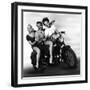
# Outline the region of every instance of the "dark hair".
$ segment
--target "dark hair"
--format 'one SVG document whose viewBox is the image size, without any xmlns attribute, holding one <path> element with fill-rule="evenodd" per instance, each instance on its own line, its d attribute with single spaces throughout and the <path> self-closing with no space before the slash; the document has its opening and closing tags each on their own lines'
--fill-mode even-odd
<svg viewBox="0 0 90 90">
<path fill-rule="evenodd" d="M 42 22 L 41 21 L 37 21 L 36 24 L 40 24 L 42 27 Z"/>
<path fill-rule="evenodd" d="M 46 16 L 44 19 L 43 17 L 42 23 L 44 24 L 45 21 L 48 21 L 49 23 L 49 20 Z"/>
</svg>

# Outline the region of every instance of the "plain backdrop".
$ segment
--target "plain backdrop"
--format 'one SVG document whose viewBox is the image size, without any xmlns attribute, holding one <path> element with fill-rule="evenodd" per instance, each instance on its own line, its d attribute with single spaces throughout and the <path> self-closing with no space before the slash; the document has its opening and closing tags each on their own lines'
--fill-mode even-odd
<svg viewBox="0 0 90 90">
<path fill-rule="evenodd" d="M 11 87 L 11 3 L 15 1 L 13 0 L 1 0 L 0 5 L 0 90 L 11 90 L 17 89 L 15 88 Z M 87 79 L 89 79 L 88 83 L 82 84 L 74 84 L 60 85 L 56 85 L 44 86 L 30 87 L 16 88 L 22 90 L 26 89 L 29 90 L 43 90 L 41 89 L 45 90 L 47 89 L 50 90 L 48 89 L 57 90 L 66 90 L 66 89 L 70 90 L 74 89 L 72 90 L 90 90 L 89 87 L 90 89 L 90 78 Z M 28 2 L 43 3 L 58 4 L 74 5 L 79 5 L 88 6 L 89 9 L 90 7 L 90 0 L 20 0 L 18 1 Z M 88 68 L 90 68 L 90 62 L 89 60 L 90 56 L 88 55 L 89 56 L 88 61 Z M 88 27 L 88 38 L 90 38 L 90 34 L 89 36 L 90 32 Z M 88 70 L 88 77 L 90 74 L 90 70 Z M 90 47 L 88 47 L 88 51 L 89 54 Z M 90 12 L 89 10 L 88 15 L 89 16 Z M 89 45 L 88 46 L 90 45 L 90 42 L 88 42 Z M 15 0 L 17 1 L 19 0 Z M 89 17 L 88 18 L 89 21 Z M 88 23 L 89 25 L 89 22 Z"/>
</svg>

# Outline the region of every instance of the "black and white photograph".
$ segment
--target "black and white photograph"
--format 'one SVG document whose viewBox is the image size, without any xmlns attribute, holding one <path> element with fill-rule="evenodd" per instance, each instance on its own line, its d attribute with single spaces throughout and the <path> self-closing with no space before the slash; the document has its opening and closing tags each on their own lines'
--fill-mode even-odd
<svg viewBox="0 0 90 90">
<path fill-rule="evenodd" d="M 59 5 L 39 4 L 17 3 L 13 3 L 12 6 L 12 22 L 14 23 L 12 27 L 13 29 L 13 39 L 16 44 L 13 43 L 12 46 L 16 57 L 12 60 L 13 66 L 12 65 L 14 74 L 12 74 L 12 78 L 15 78 L 12 80 L 13 84 L 12 86 L 19 86 L 41 84 L 41 85 L 46 84 L 54 83 L 56 82 L 57 84 L 62 83 L 60 84 L 67 82 L 65 83 L 81 82 L 88 81 L 86 80 L 87 74 L 87 67 L 85 66 L 87 63 L 87 36 L 86 38 L 87 30 L 87 21 L 86 23 L 87 15 L 87 7 L 81 6 L 83 7 L 77 6 L 67 6 Z"/>
<path fill-rule="evenodd" d="M 80 32 L 81 26 L 81 14 L 79 13 L 58 13 L 53 12 L 49 13 L 39 12 L 23 11 L 23 26 L 22 24 L 23 30 L 23 64 L 22 77 L 38 76 L 45 75 L 80 75 L 80 42 L 81 34 L 80 36 L 81 30 Z"/>
</svg>

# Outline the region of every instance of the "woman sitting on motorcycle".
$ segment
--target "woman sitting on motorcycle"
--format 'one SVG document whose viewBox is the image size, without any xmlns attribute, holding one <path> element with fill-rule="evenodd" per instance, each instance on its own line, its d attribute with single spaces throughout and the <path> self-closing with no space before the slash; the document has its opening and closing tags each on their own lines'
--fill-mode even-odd
<svg viewBox="0 0 90 90">
<path fill-rule="evenodd" d="M 33 50 L 37 53 L 36 56 L 36 68 L 38 68 L 38 64 L 40 56 L 40 50 L 38 46 L 39 46 L 36 40 L 35 39 L 35 34 L 36 32 L 30 24 L 28 24 L 27 29 L 29 33 L 26 37 L 27 40 L 32 47 Z"/>
<path fill-rule="evenodd" d="M 49 50 L 50 56 L 49 63 L 52 64 L 53 63 L 52 60 L 53 56 L 52 53 L 53 49 L 52 51 L 53 47 L 52 49 L 53 45 L 53 43 L 50 38 L 52 34 L 53 34 L 56 28 L 55 27 L 53 24 L 55 21 L 50 22 L 48 18 L 46 16 L 45 19 L 44 17 L 42 21 L 43 25 L 43 26 L 45 30 L 45 36 L 46 40 L 45 41 L 45 45 L 48 45 L 49 46 Z"/>
</svg>

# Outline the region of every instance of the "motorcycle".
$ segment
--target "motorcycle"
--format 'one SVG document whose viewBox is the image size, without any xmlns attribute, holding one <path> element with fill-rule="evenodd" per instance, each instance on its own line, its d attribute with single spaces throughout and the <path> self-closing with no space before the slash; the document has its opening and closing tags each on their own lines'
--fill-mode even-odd
<svg viewBox="0 0 90 90">
<path fill-rule="evenodd" d="M 37 53 L 33 50 L 32 54 L 31 52 L 31 56 L 30 59 L 31 57 L 31 62 L 33 66 L 33 67 L 35 70 L 44 71 L 47 67 L 49 63 L 49 56 L 50 58 L 48 46 L 45 45 L 44 42 L 42 42 L 39 44 L 41 48 L 40 49 L 41 52 L 39 62 L 38 61 L 39 65 L 39 66 L 40 67 L 36 68 L 36 57 Z"/>
<path fill-rule="evenodd" d="M 65 33 L 66 32 L 62 31 L 59 33 L 59 37 L 57 39 L 53 39 L 53 36 L 52 39 L 51 39 L 53 43 L 53 64 L 56 65 L 61 63 L 62 60 L 64 62 L 62 63 L 68 64 L 66 65 L 70 68 L 75 68 L 77 65 L 77 58 L 75 52 L 73 50 L 70 46 L 71 45 L 66 45 L 63 37 L 63 33 L 64 35 Z M 40 51 L 41 49 L 41 53 L 39 63 L 39 68 L 38 69 L 35 67 L 36 63 L 36 52 L 34 51 L 32 52 L 31 57 L 32 64 L 35 70 L 40 70 L 44 71 L 48 66 L 49 64 L 50 66 L 49 61 L 49 56 L 50 58 L 48 46 L 45 45 L 43 41 L 41 44 L 42 49 L 41 47 Z M 63 39 L 61 42 L 60 39 Z"/>
<path fill-rule="evenodd" d="M 75 53 L 71 47 L 70 45 L 66 45 L 63 37 L 63 33 L 64 34 L 66 33 L 63 31 L 61 31 L 59 35 L 59 38 L 56 39 L 56 42 L 54 39 L 55 42 L 53 44 L 53 52 L 54 50 L 53 55 L 53 61 L 55 64 L 59 64 L 62 60 L 63 62 L 64 63 L 65 63 L 69 66 L 67 67 L 74 68 L 77 66 L 77 58 Z M 58 39 L 63 39 L 61 41 Z"/>
</svg>

